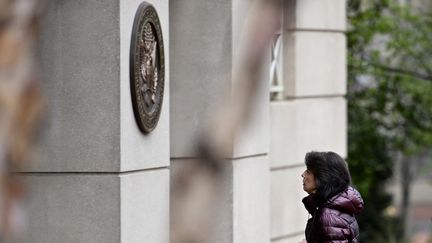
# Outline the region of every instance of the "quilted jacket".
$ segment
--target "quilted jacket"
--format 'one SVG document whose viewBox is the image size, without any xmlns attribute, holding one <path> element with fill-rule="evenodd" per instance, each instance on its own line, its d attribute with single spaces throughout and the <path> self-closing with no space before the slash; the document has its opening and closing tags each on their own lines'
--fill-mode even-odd
<svg viewBox="0 0 432 243">
<path fill-rule="evenodd" d="M 311 194 L 302 200 L 307 210 L 313 216 L 307 221 L 306 232 L 306 239 L 308 243 L 359 243 L 359 228 L 355 216 L 356 214 L 360 213 L 363 208 L 364 204 L 360 194 L 357 190 L 349 186 L 346 190 L 340 193 L 321 205 L 317 204 L 313 194 Z"/>
</svg>

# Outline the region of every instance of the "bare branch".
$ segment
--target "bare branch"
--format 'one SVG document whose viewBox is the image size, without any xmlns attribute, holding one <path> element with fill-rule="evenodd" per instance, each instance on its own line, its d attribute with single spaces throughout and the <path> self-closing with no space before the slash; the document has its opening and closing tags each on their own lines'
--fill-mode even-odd
<svg viewBox="0 0 432 243">
<path fill-rule="evenodd" d="M 429 75 L 410 70 L 405 69 L 396 67 L 392 67 L 377 63 L 369 62 L 366 60 L 365 60 L 368 64 L 376 68 L 378 68 L 385 71 L 393 73 L 398 74 L 409 76 L 419 79 L 432 82 L 432 75 Z M 349 65 L 349 68 L 358 68 L 358 66 L 354 65 Z"/>
<path fill-rule="evenodd" d="M 369 63 L 373 66 L 386 71 L 399 74 L 405 75 L 420 79 L 428 81 L 432 81 L 432 76 L 423 74 L 421 73 L 410 70 L 408 70 L 400 68 L 391 67 L 376 63 Z"/>
</svg>

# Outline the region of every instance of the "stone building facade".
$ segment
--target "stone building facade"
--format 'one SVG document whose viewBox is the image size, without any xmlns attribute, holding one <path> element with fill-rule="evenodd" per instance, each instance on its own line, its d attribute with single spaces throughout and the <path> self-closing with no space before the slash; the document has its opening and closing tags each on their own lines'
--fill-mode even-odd
<svg viewBox="0 0 432 243">
<path fill-rule="evenodd" d="M 304 161 L 305 153 L 312 150 L 321 151 L 335 151 L 345 158 L 347 154 L 347 116 L 345 95 L 346 91 L 346 39 L 345 35 L 346 23 L 346 0 L 326 0 L 322 1 L 310 0 L 287 0 L 284 7 L 283 46 L 283 78 L 284 90 L 282 99 L 270 102 L 270 120 L 271 138 L 269 154 L 271 177 L 271 231 L 270 235 L 272 242 L 283 243 L 299 242 L 304 236 L 304 228 L 308 216 L 300 200 L 306 195 L 301 188 L 301 173 L 305 170 Z"/>
<path fill-rule="evenodd" d="M 170 177 L 182 163 L 197 156 L 191 145 L 210 109 L 232 85 L 233 59 L 238 48 L 239 32 L 253 0 L 221 0 L 215 1 L 181 0 L 148 0 L 157 10 L 161 21 L 165 50 L 165 94 L 159 123 L 153 132 L 147 135 L 142 134 L 136 124 L 131 103 L 129 76 L 129 51 L 132 26 L 136 10 L 141 1 L 95 0 L 49 1 L 39 51 L 44 80 L 43 87 L 49 108 L 35 163 L 22 174 L 30 184 L 29 211 L 29 228 L 24 242 L 39 243 L 111 242 L 134 243 L 163 243 L 169 241 Z M 308 216 L 301 203 L 303 195 L 300 175 L 304 169 L 303 159 L 306 152 L 312 150 L 333 150 L 346 157 L 346 79 L 345 0 L 285 0 L 283 10 L 282 46 L 281 59 L 283 89 L 278 100 L 270 101 L 268 77 L 263 75 L 252 117 L 235 138 L 232 157 L 228 160 L 229 173 L 224 185 L 228 191 L 216 231 L 217 243 L 284 243 L 297 242 L 303 238 L 305 222 Z"/>
</svg>

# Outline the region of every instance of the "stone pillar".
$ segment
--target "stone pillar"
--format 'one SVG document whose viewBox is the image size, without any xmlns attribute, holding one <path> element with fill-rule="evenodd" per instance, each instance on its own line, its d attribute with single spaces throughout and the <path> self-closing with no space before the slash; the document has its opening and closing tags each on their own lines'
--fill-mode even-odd
<svg viewBox="0 0 432 243">
<path fill-rule="evenodd" d="M 171 0 L 170 4 L 171 52 L 171 110 L 170 114 L 171 142 L 171 163 L 174 168 L 181 167 L 183 162 L 195 158 L 197 155 L 192 146 L 198 133 L 214 107 L 220 105 L 228 92 L 235 97 L 231 87 L 237 81 L 232 79 L 233 63 L 239 43 L 239 37 L 245 17 L 252 1 L 247 0 L 200 1 L 188 0 Z M 220 213 L 220 217 L 214 242 L 257 243 L 269 242 L 269 170 L 268 166 L 269 126 L 269 99 L 267 73 L 263 73 L 259 94 L 254 104 L 254 113 L 248 123 L 242 126 L 242 130 L 234 139 L 233 151 L 229 159 L 229 173 L 225 182 L 227 197 Z"/>
<path fill-rule="evenodd" d="M 347 151 L 347 136 L 346 101 L 344 97 L 346 90 L 346 71 L 345 8 L 345 0 L 284 0 L 283 59 L 284 99 L 271 103 L 271 139 L 270 150 L 271 172 L 271 236 L 272 242 L 279 243 L 298 242 L 305 237 L 304 231 L 308 215 L 300 200 L 307 194 L 303 192 L 301 174 L 305 170 L 304 161 L 305 153 L 312 150 L 321 151 L 335 151 L 345 158 Z"/>
<path fill-rule="evenodd" d="M 22 174 L 30 185 L 29 212 L 29 229 L 25 242 L 33 243 L 60 242 L 64 243 L 91 242 L 159 243 L 168 242 L 169 234 L 169 90 L 169 41 L 168 0 L 149 0 L 157 10 L 160 18 L 165 46 L 165 60 L 166 68 L 164 101 L 158 125 L 154 131 L 147 135 L 141 133 L 135 121 L 132 108 L 129 78 L 129 53 L 132 27 L 135 13 L 141 1 L 96 0 L 92 1 L 77 0 L 73 1 L 49 1 L 46 16 L 43 22 L 40 51 L 44 93 L 48 104 L 45 127 L 39 144 L 36 163 Z"/>
</svg>

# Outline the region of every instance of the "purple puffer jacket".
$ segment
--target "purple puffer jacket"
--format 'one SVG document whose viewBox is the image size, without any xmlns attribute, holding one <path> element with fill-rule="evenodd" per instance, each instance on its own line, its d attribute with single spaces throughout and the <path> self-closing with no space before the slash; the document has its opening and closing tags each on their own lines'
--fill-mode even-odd
<svg viewBox="0 0 432 243">
<path fill-rule="evenodd" d="M 306 197 L 302 200 L 307 210 L 313 216 L 307 221 L 306 232 L 306 239 L 308 243 L 359 243 L 359 228 L 354 215 L 360 213 L 363 208 L 364 204 L 360 194 L 357 190 L 349 186 L 347 189 L 332 198 L 321 206 L 316 203 L 313 194 Z"/>
</svg>

